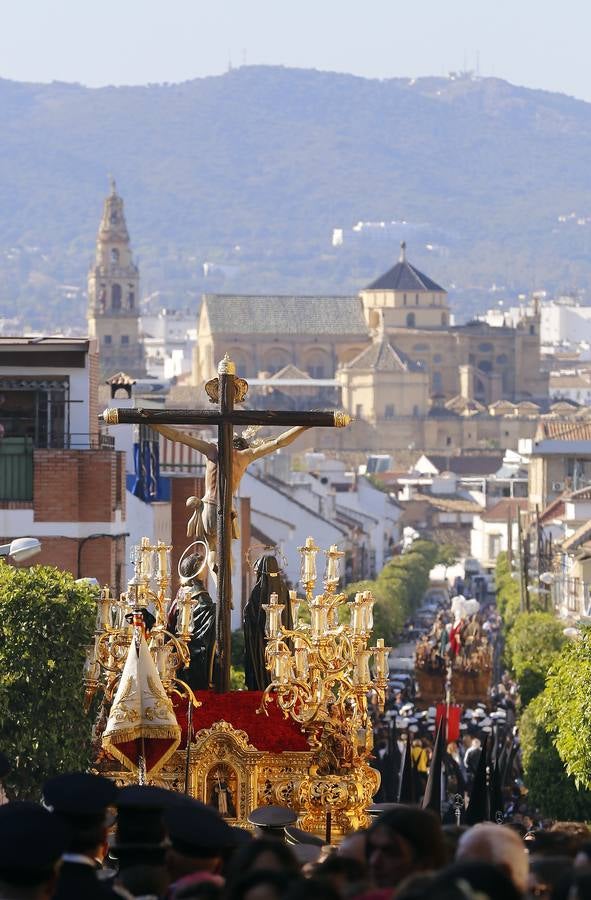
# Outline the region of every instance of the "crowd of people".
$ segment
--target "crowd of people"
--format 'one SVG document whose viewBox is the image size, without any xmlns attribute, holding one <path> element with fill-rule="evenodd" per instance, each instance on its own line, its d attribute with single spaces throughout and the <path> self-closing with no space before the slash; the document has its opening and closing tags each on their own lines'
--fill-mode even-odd
<svg viewBox="0 0 591 900">
<path fill-rule="evenodd" d="M 485 823 L 468 826 L 444 825 L 433 811 L 399 803 L 374 815 L 370 828 L 347 835 L 336 847 L 322 845 L 322 841 L 295 829 L 280 827 L 280 816 L 269 829 L 260 826 L 254 833 L 232 826 L 213 809 L 193 799 L 158 787 L 134 785 L 120 788 L 103 776 L 81 773 L 58 776 L 45 784 L 42 804 L 14 800 L 0 807 L 0 897 L 4 900 L 126 900 L 133 898 L 160 900 L 350 900 L 439 900 L 515 900 L 532 897 L 574 900 L 591 897 L 591 831 L 581 823 L 556 823 L 550 828 L 525 830 L 524 825 Z"/>
</svg>

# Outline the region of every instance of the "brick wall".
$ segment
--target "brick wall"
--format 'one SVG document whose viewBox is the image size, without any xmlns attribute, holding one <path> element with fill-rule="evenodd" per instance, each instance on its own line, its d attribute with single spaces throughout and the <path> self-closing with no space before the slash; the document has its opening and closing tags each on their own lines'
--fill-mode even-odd
<svg viewBox="0 0 591 900">
<path fill-rule="evenodd" d="M 89 369 L 89 432 L 92 441 L 98 441 L 99 429 L 98 414 L 100 410 L 98 406 L 98 394 L 100 379 L 100 370 L 99 355 L 97 349 L 97 342 L 92 339 L 89 343 L 88 361 Z"/>
<path fill-rule="evenodd" d="M 41 450 L 34 450 L 34 513 L 35 521 L 109 522 L 114 520 L 116 509 L 120 507 L 123 519 L 125 514 L 125 465 L 123 452 L 110 450 Z"/>
<path fill-rule="evenodd" d="M 88 539 L 65 536 L 42 536 L 43 523 L 97 523 L 97 533 L 106 529 L 100 524 L 115 522 L 117 509 L 121 509 L 121 521 L 125 521 L 125 453 L 111 450 L 63 450 L 39 449 L 34 451 L 34 498 L 33 502 L 34 520 L 40 527 L 36 534 L 42 542 L 42 551 L 30 561 L 35 564 L 50 564 L 73 573 L 75 577 L 96 577 L 103 584 L 108 584 L 117 590 L 121 589 L 122 570 L 125 562 L 125 539 L 107 536 Z"/>
<path fill-rule="evenodd" d="M 125 559 L 125 538 L 98 537 L 87 540 L 62 536 L 48 536 L 38 535 L 42 545 L 40 553 L 19 566 L 26 567 L 33 565 L 50 565 L 62 570 L 71 572 L 75 578 L 82 577 L 96 577 L 102 585 L 110 585 L 117 593 L 123 589 L 122 576 Z M 8 536 L 0 539 L 0 543 L 8 543 L 12 538 Z"/>
</svg>

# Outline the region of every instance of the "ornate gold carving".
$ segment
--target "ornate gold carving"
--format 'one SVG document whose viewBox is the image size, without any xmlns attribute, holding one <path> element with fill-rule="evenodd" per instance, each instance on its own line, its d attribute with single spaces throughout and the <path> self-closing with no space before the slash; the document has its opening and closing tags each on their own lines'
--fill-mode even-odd
<svg viewBox="0 0 591 900">
<path fill-rule="evenodd" d="M 348 426 L 351 423 L 352 419 L 350 415 L 344 412 L 340 411 L 334 411 L 334 421 L 335 427 L 339 428 Z"/>
<path fill-rule="evenodd" d="M 234 381 L 235 389 L 235 403 L 242 403 L 246 397 L 248 390 L 248 382 L 244 379 L 240 377 L 235 377 Z"/>
<path fill-rule="evenodd" d="M 209 398 L 210 402 L 216 404 L 219 402 L 219 380 L 216 376 L 215 378 L 208 380 L 205 384 L 205 389 L 206 393 Z"/>
<path fill-rule="evenodd" d="M 118 409 L 116 408 L 108 408 L 103 411 L 102 415 L 102 419 L 105 424 L 110 425 L 115 425 L 119 424 Z"/>
<path fill-rule="evenodd" d="M 243 378 L 234 376 L 234 403 L 242 403 L 245 399 L 248 392 L 248 382 Z M 217 404 L 219 401 L 219 378 L 216 377 L 206 382 L 205 389 L 207 395 L 211 403 Z"/>
</svg>

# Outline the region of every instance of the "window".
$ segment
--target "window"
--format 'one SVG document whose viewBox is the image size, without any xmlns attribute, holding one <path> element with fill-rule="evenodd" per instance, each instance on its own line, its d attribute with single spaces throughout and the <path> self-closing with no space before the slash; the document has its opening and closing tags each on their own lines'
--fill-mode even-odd
<svg viewBox="0 0 591 900">
<path fill-rule="evenodd" d="M 361 404 L 356 404 L 356 408 L 355 417 L 357 419 L 361 419 L 363 416 L 363 405 Z"/>
<path fill-rule="evenodd" d="M 442 377 L 440 371 L 436 371 L 432 373 L 432 384 L 433 390 L 437 392 L 441 392 L 442 388 Z"/>
<path fill-rule="evenodd" d="M 418 415 L 419 417 L 419 406 L 415 404 L 413 407 L 413 416 L 417 417 Z"/>
<path fill-rule="evenodd" d="M 483 353 L 492 352 L 493 352 L 494 348 L 492 343 L 484 342 L 479 344 L 479 351 Z"/>
<path fill-rule="evenodd" d="M 529 330 L 529 334 L 531 335 L 535 335 L 536 333 L 535 325 L 530 325 Z"/>
<path fill-rule="evenodd" d="M 121 344 L 124 345 L 128 345 L 129 343 L 129 336 L 127 335 L 121 335 Z"/>
<path fill-rule="evenodd" d="M 119 263 L 120 256 L 119 254 L 119 250 L 116 248 L 112 248 L 110 252 L 111 263 L 115 265 Z"/>
<path fill-rule="evenodd" d="M 451 437 L 447 436 L 446 439 L 446 446 L 451 446 L 452 442 L 452 441 Z"/>
<path fill-rule="evenodd" d="M 483 372 L 488 373 L 492 372 L 493 368 L 492 362 L 489 360 L 481 360 L 478 364 L 478 369 Z"/>
<path fill-rule="evenodd" d="M 403 295 L 403 303 L 406 307 L 407 303 L 407 295 L 405 292 Z"/>
<path fill-rule="evenodd" d="M 448 325 L 448 317 L 446 313 L 442 313 L 441 318 L 441 323 L 444 328 Z"/>
<path fill-rule="evenodd" d="M 112 343 L 112 336 L 110 335 L 104 335 L 103 339 L 103 343 L 106 345 L 111 345 Z"/>
<path fill-rule="evenodd" d="M 113 310 L 121 310 L 121 302 L 122 294 L 121 285 L 117 283 L 112 285 L 111 292 L 111 305 Z"/>
<path fill-rule="evenodd" d="M 386 404 L 384 414 L 385 419 L 393 419 L 395 415 L 395 411 L 394 406 L 393 404 Z"/>
<path fill-rule="evenodd" d="M 419 303 L 419 295 L 417 294 L 415 294 L 415 305 L 418 305 Z"/>
<path fill-rule="evenodd" d="M 433 362 L 436 363 L 441 363 L 443 359 L 442 354 L 436 353 L 433 357 Z"/>
<path fill-rule="evenodd" d="M 129 309 L 133 309 L 135 301 L 135 294 L 132 283 L 128 287 L 128 292 L 127 301 Z"/>
<path fill-rule="evenodd" d="M 424 343 L 418 343 L 414 345 L 413 346 L 413 351 L 419 352 L 423 352 L 427 351 L 428 352 L 430 348 L 428 344 Z"/>
<path fill-rule="evenodd" d="M 507 354 L 501 354 L 496 357 L 496 361 L 498 365 L 503 365 L 508 363 L 508 358 Z"/>
<path fill-rule="evenodd" d="M 413 313 L 408 313 L 406 317 L 406 323 L 407 327 L 414 328 L 415 326 L 415 314 Z"/>
</svg>

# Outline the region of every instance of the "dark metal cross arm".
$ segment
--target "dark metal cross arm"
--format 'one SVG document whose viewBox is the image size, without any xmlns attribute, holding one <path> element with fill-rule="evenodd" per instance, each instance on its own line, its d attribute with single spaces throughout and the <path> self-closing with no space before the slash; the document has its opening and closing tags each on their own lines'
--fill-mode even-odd
<svg viewBox="0 0 591 900">
<path fill-rule="evenodd" d="M 226 411 L 215 409 L 192 410 L 180 409 L 157 410 L 148 408 L 111 408 L 104 411 L 99 417 L 105 424 L 137 424 L 207 425 L 216 426 L 224 424 L 243 425 L 293 426 L 304 425 L 311 427 L 342 427 L 350 423 L 350 417 L 345 413 L 338 411 L 307 411 L 303 412 L 259 410 L 245 410 L 233 409 Z"/>
</svg>

